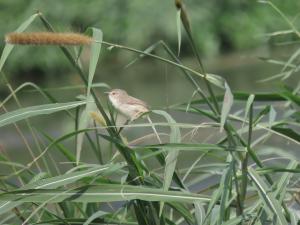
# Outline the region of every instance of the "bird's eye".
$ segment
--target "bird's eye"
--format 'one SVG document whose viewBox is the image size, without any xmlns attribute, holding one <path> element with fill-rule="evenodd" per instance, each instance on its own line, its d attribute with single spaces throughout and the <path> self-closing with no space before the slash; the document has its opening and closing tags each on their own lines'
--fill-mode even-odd
<svg viewBox="0 0 300 225">
<path fill-rule="evenodd" d="M 112 95 L 115 95 L 117 93 L 113 92 Z"/>
</svg>

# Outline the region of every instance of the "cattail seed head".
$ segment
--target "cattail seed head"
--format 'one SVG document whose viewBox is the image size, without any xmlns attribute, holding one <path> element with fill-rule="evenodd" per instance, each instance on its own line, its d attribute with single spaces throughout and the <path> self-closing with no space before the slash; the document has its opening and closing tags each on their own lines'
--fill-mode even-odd
<svg viewBox="0 0 300 225">
<path fill-rule="evenodd" d="M 182 7 L 182 5 L 181 0 L 175 0 L 175 7 L 176 5 L 177 9 L 181 9 Z"/>
<path fill-rule="evenodd" d="M 10 33 L 5 36 L 5 42 L 10 44 L 27 45 L 88 45 L 92 43 L 93 39 L 85 35 L 76 33 L 64 33 L 42 32 L 32 32 L 30 33 Z"/>
<path fill-rule="evenodd" d="M 175 0 L 175 5 L 178 11 L 179 9 L 180 11 L 180 17 L 182 22 L 184 26 L 187 31 L 187 32 L 191 32 L 191 29 L 189 20 L 187 12 L 185 8 L 185 6 L 183 2 L 181 1 L 183 0 Z"/>
</svg>

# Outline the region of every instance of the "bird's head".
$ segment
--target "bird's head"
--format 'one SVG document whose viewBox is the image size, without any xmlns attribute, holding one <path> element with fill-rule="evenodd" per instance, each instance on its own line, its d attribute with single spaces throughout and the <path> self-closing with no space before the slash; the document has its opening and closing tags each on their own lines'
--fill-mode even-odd
<svg viewBox="0 0 300 225">
<path fill-rule="evenodd" d="M 110 99 L 118 99 L 124 97 L 122 96 L 126 96 L 128 95 L 126 91 L 121 89 L 114 89 L 109 92 L 106 92 L 108 95 Z"/>
</svg>

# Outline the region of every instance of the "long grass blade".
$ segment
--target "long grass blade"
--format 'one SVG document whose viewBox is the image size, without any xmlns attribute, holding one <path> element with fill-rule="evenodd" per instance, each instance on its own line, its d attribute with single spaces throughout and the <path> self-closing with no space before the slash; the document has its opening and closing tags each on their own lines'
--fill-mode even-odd
<svg viewBox="0 0 300 225">
<path fill-rule="evenodd" d="M 0 195 L 0 201 L 36 202 L 43 202 L 48 201 L 51 203 L 66 201 L 83 202 L 103 202 L 126 201 L 137 199 L 148 201 L 180 202 L 193 204 L 193 201 L 207 202 L 211 199 L 209 196 L 197 194 L 187 193 L 175 191 L 164 191 L 160 189 L 148 188 L 140 186 L 120 185 L 106 184 L 100 185 L 86 186 L 76 189 L 69 189 L 65 191 L 53 189 L 26 190 L 9 192 Z"/>
<path fill-rule="evenodd" d="M 273 212 L 273 216 L 277 218 L 278 219 L 278 223 L 282 225 L 288 225 L 287 221 L 282 212 L 282 209 L 279 203 L 276 199 L 274 195 L 269 189 L 265 183 L 259 176 L 254 169 L 250 168 L 248 168 L 250 178 L 254 183 L 257 189 L 261 194 L 261 196 L 263 199 L 267 207 Z"/>
<path fill-rule="evenodd" d="M 98 166 L 94 168 L 83 171 L 70 173 L 54 177 L 38 180 L 36 182 L 32 182 L 23 186 L 18 190 L 20 191 L 30 190 L 47 189 L 52 189 L 72 183 L 86 177 L 101 173 L 113 172 L 120 169 L 120 168 L 124 167 L 124 164 L 114 164 L 116 165 L 111 164 L 113 165 L 102 166 Z M 20 204 L 20 202 L 6 201 L 1 201 L 0 206 L 0 214 L 2 214 L 15 207 Z"/>
<path fill-rule="evenodd" d="M 178 9 L 177 11 L 176 18 L 177 34 L 178 48 L 177 53 L 178 51 L 177 55 L 179 56 L 180 55 L 181 43 L 181 18 L 180 19 L 181 13 L 181 9 Z"/>
<path fill-rule="evenodd" d="M 1 115 L 0 116 L 0 127 L 8 125 L 19 121 L 28 118 L 40 115 L 45 115 L 50 114 L 61 111 L 70 109 L 86 104 L 86 101 L 77 101 L 79 102 L 58 103 L 40 105 L 36 106 L 26 107 L 10 112 L 5 113 Z"/>
<path fill-rule="evenodd" d="M 233 96 L 230 88 L 226 82 L 225 85 L 225 91 L 223 103 L 221 114 L 220 133 L 223 130 L 227 117 L 233 104 Z"/>
<path fill-rule="evenodd" d="M 87 31 L 90 31 L 95 42 L 92 43 L 91 47 L 91 51 L 89 68 L 87 88 L 87 92 L 86 97 L 89 100 L 93 99 L 92 98 L 91 93 L 91 89 L 93 81 L 94 76 L 99 58 L 101 49 L 101 45 L 103 37 L 102 31 L 98 29 L 94 28 L 91 28 Z M 88 101 L 85 108 L 80 116 L 79 125 L 78 129 L 81 130 L 87 128 L 89 121 L 89 114 L 92 110 L 94 108 L 93 105 L 92 101 Z M 80 158 L 82 147 L 84 135 L 84 133 L 80 133 L 77 138 L 76 151 L 76 164 L 78 165 Z"/>
<path fill-rule="evenodd" d="M 13 49 L 14 47 L 14 45 L 10 44 L 6 44 L 3 50 L 0 60 L 0 72 L 1 72 L 4 65 L 9 55 Z M 15 31 L 16 33 L 20 33 L 27 29 L 27 28 L 36 18 L 39 14 L 37 13 L 30 17 L 19 26 Z"/>
<path fill-rule="evenodd" d="M 175 170 L 177 159 L 179 152 L 179 151 L 174 149 L 173 151 L 168 152 L 167 156 L 165 158 L 165 168 L 164 175 L 163 190 L 168 191 L 171 184 Z M 174 127 L 170 126 L 171 131 L 170 134 L 170 143 L 180 143 L 181 141 L 181 135 L 180 130 L 178 127 Z M 164 111 L 154 110 L 153 112 L 160 115 L 164 116 L 168 123 L 172 123 L 170 124 L 176 123 L 174 119 L 167 113 Z M 163 208 L 163 204 L 161 204 L 160 211 L 160 216 Z"/>
</svg>

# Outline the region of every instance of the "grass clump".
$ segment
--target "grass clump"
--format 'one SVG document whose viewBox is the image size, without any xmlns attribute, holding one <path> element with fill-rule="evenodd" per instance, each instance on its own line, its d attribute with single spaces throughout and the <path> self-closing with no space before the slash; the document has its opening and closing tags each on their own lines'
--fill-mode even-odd
<svg viewBox="0 0 300 225">
<path fill-rule="evenodd" d="M 18 163 L 2 154 L 0 159 L 1 165 L 6 167 L 9 172 L 2 174 L 1 181 L 0 206 L 1 223 L 45 224 L 217 224 L 297 224 L 299 219 L 293 207 L 298 201 L 297 187 L 299 167 L 297 158 L 287 148 L 299 148 L 299 82 L 294 89 L 286 87 L 279 93 L 236 93 L 231 91 L 230 86 L 222 77 L 207 73 L 194 40 L 188 17 L 188 12 L 181 1 L 176 1 L 177 16 L 187 35 L 197 63 L 197 70 L 183 65 L 179 57 L 161 40 L 143 51 L 132 48 L 103 41 L 102 30 L 90 27 L 85 34 L 94 39 L 90 44 L 90 60 L 87 72 L 83 69 L 80 59 L 82 46 L 77 47 L 75 52 L 64 42 L 50 42 L 58 45 L 81 79 L 85 89 L 85 95 L 75 102 L 58 102 L 51 94 L 32 83 L 26 83 L 15 89 L 11 88 L 9 81 L 3 72 L 1 73 L 12 93 L 0 105 L 6 111 L 5 103 L 13 98 L 20 107 L 16 110 L 3 113 L 0 117 L 0 126 L 14 126 L 19 134 L 24 137 L 24 149 L 28 150 L 32 158 L 29 164 Z M 137 53 L 139 58 L 146 57 L 164 62 L 178 68 L 195 89 L 192 101 L 172 106 L 171 111 L 184 112 L 186 117 L 192 115 L 205 120 L 202 124 L 180 123 L 164 110 L 152 110 L 150 116 L 161 119 L 142 123 L 137 122 L 120 127 L 116 122 L 114 110 L 97 96 L 95 87 L 107 87 L 106 84 L 94 85 L 93 80 L 102 45 Z M 61 111 L 75 124 L 73 130 L 56 139 L 32 125 L 31 118 L 40 115 L 49 115 Z M 18 92 L 27 87 L 35 89 L 47 100 L 47 104 L 27 107 L 22 107 L 19 101 Z M 296 73 L 299 66 L 297 61 L 298 51 L 283 63 L 284 80 Z M 21 33 L 36 19 L 40 19 L 48 32 L 56 32 L 48 20 L 40 13 L 33 15 L 14 32 Z M 127 140 L 122 128 L 138 129 L 149 128 L 155 131 L 131 141 Z M 52 155 L 52 149 L 56 149 L 68 162 L 68 170 L 60 169 Z M 4 48 L 0 61 L 0 71 L 14 46 L 8 43 Z M 183 167 L 179 163 L 187 152 L 193 152 L 193 159 Z M 27 129 L 32 135 L 36 152 L 23 134 L 22 129 Z M 83 152 L 94 156 L 97 163 L 87 163 L 82 158 Z M 152 53 L 157 48 L 161 48 L 169 55 L 168 59 Z M 209 138 L 202 138 L 197 134 L 201 131 L 213 132 Z M 244 106 L 234 113 L 232 107 L 238 101 Z M 149 137 L 153 141 L 149 144 L 136 144 Z M 272 144 L 273 140 L 281 139 L 282 147 Z M 71 140 L 75 143 L 75 147 L 65 145 L 64 141 Z M 89 127 L 92 118 L 98 122 L 97 126 Z M 271 2 L 263 2 L 270 5 L 286 18 Z M 25 128 L 18 126 L 21 120 L 25 121 Z M 297 34 L 296 28 L 288 21 L 293 31 Z M 277 101 L 279 106 L 270 103 Z"/>
</svg>

